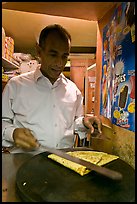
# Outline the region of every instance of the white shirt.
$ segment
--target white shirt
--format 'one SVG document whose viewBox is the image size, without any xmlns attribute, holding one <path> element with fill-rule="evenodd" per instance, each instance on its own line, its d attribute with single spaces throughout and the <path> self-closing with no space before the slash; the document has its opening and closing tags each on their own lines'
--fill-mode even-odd
<svg viewBox="0 0 137 204">
<path fill-rule="evenodd" d="M 52 85 L 48 78 L 44 77 L 38 67 L 35 71 L 25 73 L 15 77 L 11 78 L 5 87 L 3 91 L 2 100 L 2 133 L 3 137 L 2 146 L 9 146 L 13 145 L 13 141 L 12 134 L 15 128 L 21 127 L 29 128 L 40 143 L 47 146 L 57 148 L 66 148 L 74 146 L 74 131 L 78 132 L 79 136 L 84 138 L 86 134 L 86 128 L 82 125 L 83 111 L 83 98 L 80 91 L 77 87 L 72 81 L 68 79 L 62 74 L 60 76 L 54 84 Z"/>
</svg>

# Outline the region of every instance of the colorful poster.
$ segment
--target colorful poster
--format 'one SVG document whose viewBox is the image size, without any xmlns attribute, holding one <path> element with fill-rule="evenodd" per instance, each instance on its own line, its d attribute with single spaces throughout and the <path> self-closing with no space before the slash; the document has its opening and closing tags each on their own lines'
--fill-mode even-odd
<svg viewBox="0 0 137 204">
<path fill-rule="evenodd" d="M 100 114 L 110 119 L 112 123 L 132 131 L 135 131 L 135 6 L 134 2 L 122 2 L 116 9 L 112 18 L 110 22 L 103 30 L 103 50 L 102 69 L 101 92 L 101 99 Z"/>
</svg>

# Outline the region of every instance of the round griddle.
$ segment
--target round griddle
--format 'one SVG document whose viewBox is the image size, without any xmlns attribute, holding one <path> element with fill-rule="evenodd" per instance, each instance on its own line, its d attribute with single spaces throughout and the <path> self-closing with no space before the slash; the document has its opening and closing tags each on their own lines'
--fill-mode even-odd
<svg viewBox="0 0 137 204">
<path fill-rule="evenodd" d="M 100 175 L 93 171 L 86 175 L 82 176 L 50 159 L 47 157 L 49 153 L 48 152 L 44 152 L 34 156 L 22 165 L 17 172 L 16 179 L 16 185 L 17 193 L 23 201 L 28 202 L 131 202 L 135 201 L 135 172 L 133 168 L 129 165 L 120 159 L 113 161 L 106 165 L 105 167 L 121 172 L 123 175 L 123 179 L 120 181 L 115 181 L 108 178 Z"/>
</svg>

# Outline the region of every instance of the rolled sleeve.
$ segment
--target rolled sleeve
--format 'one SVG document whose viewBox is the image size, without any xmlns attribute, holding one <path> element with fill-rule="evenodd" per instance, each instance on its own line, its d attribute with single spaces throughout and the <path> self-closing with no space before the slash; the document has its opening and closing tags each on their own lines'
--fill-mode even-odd
<svg viewBox="0 0 137 204">
<path fill-rule="evenodd" d="M 80 139 L 83 139 L 87 137 L 87 130 L 88 130 L 83 124 L 83 120 L 84 116 L 80 116 L 82 117 L 77 117 L 79 118 L 75 119 L 75 132 L 79 135 Z"/>
<path fill-rule="evenodd" d="M 13 138 L 13 132 L 15 129 L 16 128 L 12 125 L 7 127 L 6 127 L 3 132 L 3 137 L 2 146 L 7 146 L 7 143 L 9 143 L 8 147 L 9 146 L 11 146 L 14 141 Z"/>
</svg>

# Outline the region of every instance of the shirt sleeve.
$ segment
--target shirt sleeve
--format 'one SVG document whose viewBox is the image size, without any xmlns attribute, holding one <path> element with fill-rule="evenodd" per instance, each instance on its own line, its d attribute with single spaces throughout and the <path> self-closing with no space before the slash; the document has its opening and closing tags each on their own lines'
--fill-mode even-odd
<svg viewBox="0 0 137 204">
<path fill-rule="evenodd" d="M 84 114 L 83 107 L 83 97 L 81 93 L 79 93 L 77 103 L 77 113 L 75 119 L 74 129 L 75 133 L 77 133 L 79 135 L 80 139 L 83 139 L 87 137 L 87 131 L 88 129 L 84 126 L 83 121 L 84 116 L 83 112 Z"/>
<path fill-rule="evenodd" d="M 13 93 L 13 90 L 15 90 L 15 87 L 13 87 L 11 82 L 9 81 L 5 87 L 2 94 L 2 146 L 9 146 L 13 145 L 14 140 L 13 139 L 12 134 L 13 136 L 13 132 L 16 127 L 13 124 L 14 114 L 12 110 Z"/>
<path fill-rule="evenodd" d="M 87 137 L 87 130 L 88 130 L 83 124 L 83 120 L 84 116 L 81 116 L 75 119 L 75 133 L 77 133 L 79 135 L 80 139 L 83 139 Z"/>
</svg>

